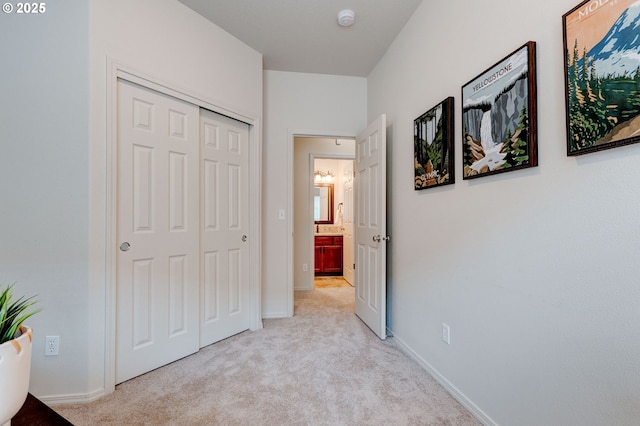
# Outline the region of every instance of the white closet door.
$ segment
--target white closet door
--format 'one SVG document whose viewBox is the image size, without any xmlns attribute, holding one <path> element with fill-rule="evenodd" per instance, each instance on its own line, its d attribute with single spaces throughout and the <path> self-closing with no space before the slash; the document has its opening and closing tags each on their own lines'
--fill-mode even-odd
<svg viewBox="0 0 640 426">
<path fill-rule="evenodd" d="M 201 146 L 202 230 L 201 245 L 201 303 L 200 346 L 205 346 L 250 328 L 249 255 L 249 162 L 248 158 L 249 140 L 249 128 L 247 124 L 202 109 L 200 120 Z"/>
<path fill-rule="evenodd" d="M 199 107 L 122 80 L 118 84 L 118 135 L 117 236 L 119 248 L 117 257 L 116 336 L 116 384 L 198 351 L 199 218 L 198 133 Z"/>
</svg>

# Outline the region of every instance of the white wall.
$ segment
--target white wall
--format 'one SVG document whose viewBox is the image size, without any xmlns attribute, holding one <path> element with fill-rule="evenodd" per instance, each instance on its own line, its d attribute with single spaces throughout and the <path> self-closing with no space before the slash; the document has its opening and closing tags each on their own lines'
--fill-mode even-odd
<svg viewBox="0 0 640 426">
<path fill-rule="evenodd" d="M 640 414 L 640 293 L 638 283 L 640 272 L 640 231 L 637 216 L 640 205 L 637 187 L 640 176 L 640 144 L 572 158 L 566 157 L 562 35 L 561 16 L 577 4 L 578 0 L 561 0 L 543 3 L 520 0 L 476 1 L 424 2 L 368 78 L 368 120 L 387 112 L 390 149 L 389 168 L 390 177 L 389 318 L 393 335 L 485 421 L 506 425 L 637 424 Z M 538 121 L 539 167 L 468 181 L 462 181 L 460 87 L 528 40 L 538 42 Z M 413 190 L 413 119 L 448 96 L 455 96 L 456 185 L 420 191 Z M 441 323 L 451 326 L 451 345 L 441 341 Z"/>
<path fill-rule="evenodd" d="M 50 402 L 80 401 L 98 397 L 106 391 L 105 360 L 113 345 L 106 333 L 107 298 L 106 267 L 106 169 L 108 145 L 109 59 L 213 104 L 254 118 L 260 128 L 262 117 L 262 56 L 175 0 L 75 0 L 62 2 L 48 2 L 46 13 L 39 16 L 4 14 L 0 17 L 0 42 L 5 59 L 0 83 L 2 148 L 0 175 L 2 186 L 2 202 L 0 226 L 0 283 L 17 282 L 16 291 L 25 294 L 36 294 L 44 311 L 29 321 L 35 332 L 30 391 Z M 60 356 L 44 358 L 44 335 L 60 335 Z"/>
<path fill-rule="evenodd" d="M 366 82 L 365 78 L 272 71 L 264 71 L 264 98 L 263 217 L 263 318 L 284 317 L 292 314 L 292 288 L 293 282 L 291 261 L 293 245 L 293 180 L 298 177 L 289 176 L 288 168 L 293 166 L 293 134 L 328 136 L 354 136 L 366 126 Z M 286 220 L 278 220 L 279 209 L 286 209 Z"/>
<path fill-rule="evenodd" d="M 0 19 L 0 51 L 2 55 L 2 75 L 0 85 L 0 285 L 15 283 L 15 295 L 37 295 L 38 306 L 45 310 L 27 321 L 34 329 L 30 392 L 37 394 L 66 393 L 85 388 L 88 364 L 87 338 L 88 334 L 88 222 L 89 200 L 88 169 L 89 105 L 89 9 L 87 1 L 66 1 L 62 2 L 48 2 L 46 12 L 40 15 L 1 14 Z M 60 335 L 60 357 L 44 357 L 44 340 L 46 335 Z"/>
</svg>

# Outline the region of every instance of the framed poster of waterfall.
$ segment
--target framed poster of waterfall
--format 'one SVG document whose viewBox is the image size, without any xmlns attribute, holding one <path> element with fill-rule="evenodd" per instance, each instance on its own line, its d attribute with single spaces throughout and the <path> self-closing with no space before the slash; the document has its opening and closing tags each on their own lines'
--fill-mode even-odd
<svg viewBox="0 0 640 426">
<path fill-rule="evenodd" d="M 582 2 L 563 16 L 563 31 L 567 140 L 567 155 L 574 156 L 638 142 L 640 141 L 640 0 L 591 0 Z"/>
<path fill-rule="evenodd" d="M 463 179 L 470 179 L 537 166 L 537 106 L 536 83 L 536 42 L 529 41 L 511 53 L 462 87 L 462 131 Z"/>
</svg>

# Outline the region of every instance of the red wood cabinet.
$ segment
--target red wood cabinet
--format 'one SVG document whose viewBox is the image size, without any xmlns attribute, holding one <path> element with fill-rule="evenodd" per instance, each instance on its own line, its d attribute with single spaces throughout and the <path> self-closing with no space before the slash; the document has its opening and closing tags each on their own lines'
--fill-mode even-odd
<svg viewBox="0 0 640 426">
<path fill-rule="evenodd" d="M 343 263 L 343 236 L 315 236 L 315 270 L 314 268 L 315 275 L 342 275 Z"/>
</svg>

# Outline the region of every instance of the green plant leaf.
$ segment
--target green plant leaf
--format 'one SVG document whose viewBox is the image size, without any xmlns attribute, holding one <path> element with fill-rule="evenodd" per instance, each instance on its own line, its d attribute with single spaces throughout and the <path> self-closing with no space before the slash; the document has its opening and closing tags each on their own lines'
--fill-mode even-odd
<svg viewBox="0 0 640 426">
<path fill-rule="evenodd" d="M 36 302 L 32 297 L 27 298 L 21 297 L 13 301 L 13 285 L 9 285 L 0 292 L 0 344 L 4 343 L 15 338 L 20 326 L 24 323 L 24 321 L 42 310 L 43 309 L 31 309 Z"/>
</svg>

